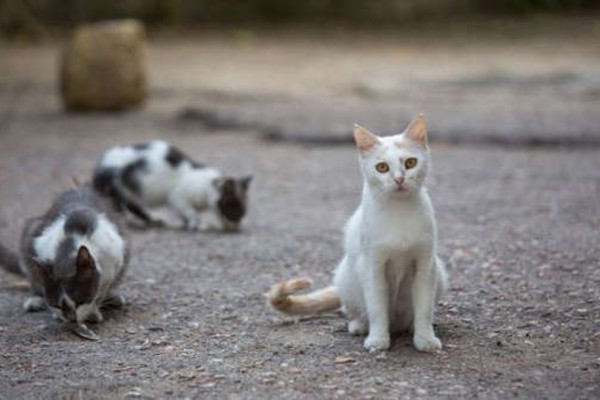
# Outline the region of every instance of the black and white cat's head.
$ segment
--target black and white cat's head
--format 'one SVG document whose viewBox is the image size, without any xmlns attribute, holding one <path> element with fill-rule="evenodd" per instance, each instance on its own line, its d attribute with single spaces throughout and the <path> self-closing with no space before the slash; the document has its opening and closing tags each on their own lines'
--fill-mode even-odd
<svg viewBox="0 0 600 400">
<path fill-rule="evenodd" d="M 218 199 L 216 205 L 218 214 L 225 230 L 238 230 L 241 222 L 247 211 L 247 195 L 252 176 L 238 177 L 240 178 L 228 177 L 221 177 L 214 180 L 213 183 L 218 192 Z"/>
<path fill-rule="evenodd" d="M 98 293 L 100 277 L 94 258 L 89 249 L 84 245 L 74 248 L 71 240 L 67 240 L 64 245 L 64 249 L 60 250 L 54 265 L 46 265 L 39 263 L 40 274 L 43 280 L 44 296 L 49 307 L 60 319 L 66 322 L 81 322 L 82 317 L 86 316 L 88 309 L 92 307 Z"/>
</svg>

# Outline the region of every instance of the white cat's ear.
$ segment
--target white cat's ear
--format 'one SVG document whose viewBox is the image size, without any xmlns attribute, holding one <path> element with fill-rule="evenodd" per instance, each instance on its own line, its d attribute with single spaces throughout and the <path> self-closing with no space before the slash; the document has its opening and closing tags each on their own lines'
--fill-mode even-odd
<svg viewBox="0 0 600 400">
<path fill-rule="evenodd" d="M 411 141 L 426 147 L 428 142 L 427 135 L 427 128 L 425 118 L 423 114 L 419 114 L 417 117 L 410 122 L 405 131 L 405 137 Z"/>
<path fill-rule="evenodd" d="M 375 147 L 381 143 L 379 137 L 365 128 L 355 123 L 354 128 L 354 137 L 358 150 L 362 153 L 366 153 L 370 151 Z"/>
</svg>

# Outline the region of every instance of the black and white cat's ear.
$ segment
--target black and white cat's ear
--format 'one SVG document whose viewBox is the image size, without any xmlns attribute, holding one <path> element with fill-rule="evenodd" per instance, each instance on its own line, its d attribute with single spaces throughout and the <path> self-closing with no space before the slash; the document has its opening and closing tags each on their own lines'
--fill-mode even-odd
<svg viewBox="0 0 600 400">
<path fill-rule="evenodd" d="M 95 271 L 95 262 L 89 250 L 86 246 L 82 245 L 79 249 L 76 258 L 76 266 L 78 275 L 82 274 L 86 274 Z"/>
<path fill-rule="evenodd" d="M 212 183 L 215 188 L 219 191 L 221 190 L 226 180 L 226 178 L 221 177 L 213 179 Z"/>
<path fill-rule="evenodd" d="M 247 191 L 251 182 L 253 178 L 253 176 L 252 175 L 249 175 L 238 178 L 238 182 L 243 190 L 246 191 Z"/>
<path fill-rule="evenodd" d="M 354 137 L 356 145 L 359 151 L 364 154 L 369 152 L 381 143 L 379 137 L 365 128 L 355 123 L 354 128 Z"/>
<path fill-rule="evenodd" d="M 423 146 L 427 147 L 428 142 L 427 135 L 427 127 L 424 115 L 420 113 L 416 118 L 411 121 L 407 127 L 404 133 L 405 137 L 413 142 Z"/>
</svg>

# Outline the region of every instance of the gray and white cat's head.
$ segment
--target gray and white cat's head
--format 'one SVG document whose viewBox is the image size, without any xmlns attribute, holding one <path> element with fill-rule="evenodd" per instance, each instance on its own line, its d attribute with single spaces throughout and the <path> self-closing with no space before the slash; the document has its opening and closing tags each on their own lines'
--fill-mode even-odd
<svg viewBox="0 0 600 400">
<path fill-rule="evenodd" d="M 80 310 L 88 308 L 96 300 L 100 279 L 100 274 L 96 267 L 95 260 L 86 246 L 79 246 L 74 254 L 68 256 L 51 267 L 41 264 L 39 265 L 44 287 L 44 296 L 49 307 L 55 315 L 65 322 L 80 322 L 81 314 Z"/>
<path fill-rule="evenodd" d="M 238 230 L 241 222 L 247 211 L 247 200 L 249 187 L 253 177 L 249 175 L 241 177 L 220 177 L 213 180 L 213 185 L 218 194 L 218 198 L 216 202 L 216 209 L 222 224 L 225 230 Z"/>
<path fill-rule="evenodd" d="M 44 295 L 47 304 L 54 314 L 64 321 L 69 322 L 77 322 L 82 313 L 77 311 L 85 309 L 95 302 L 98 293 L 101 276 L 94 257 L 89 247 L 82 243 L 78 238 L 92 233 L 96 227 L 97 217 L 94 213 L 87 210 L 73 212 L 67 219 L 63 216 L 54 221 L 41 235 L 54 235 L 45 241 L 39 237 L 34 246 L 36 251 L 35 267 L 42 280 Z"/>
<path fill-rule="evenodd" d="M 427 129 L 424 117 L 419 114 L 401 134 L 383 137 L 377 135 L 358 125 L 355 125 L 354 134 L 356 145 L 359 151 L 359 159 L 361 170 L 365 182 L 374 193 L 396 196 L 407 196 L 417 192 L 424 187 L 430 163 L 430 153 L 427 141 Z"/>
</svg>

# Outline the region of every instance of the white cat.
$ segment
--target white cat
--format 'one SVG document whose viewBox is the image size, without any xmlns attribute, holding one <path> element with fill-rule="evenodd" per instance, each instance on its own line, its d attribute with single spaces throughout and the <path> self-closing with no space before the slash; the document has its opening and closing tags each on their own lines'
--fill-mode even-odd
<svg viewBox="0 0 600 400">
<path fill-rule="evenodd" d="M 401 134 L 382 138 L 357 125 L 353 132 L 360 155 L 359 160 L 364 183 L 361 204 L 350 219 L 345 230 L 345 256 L 336 269 L 333 286 L 304 295 L 291 295 L 312 283 L 307 277 L 276 284 L 268 294 L 269 303 L 279 311 L 292 315 L 329 311 L 341 308 L 351 319 L 347 328 L 351 334 L 361 335 L 369 333 L 363 344 L 370 352 L 390 348 L 390 333 L 409 330 L 414 331 L 413 342 L 416 349 L 422 351 L 435 351 L 443 347 L 434 332 L 432 323 L 435 303 L 447 286 L 446 268 L 436 254 L 436 228 L 433 208 L 424 184 L 430 163 L 430 153 L 427 143 L 427 129 L 424 117 L 420 114 Z"/>
</svg>

